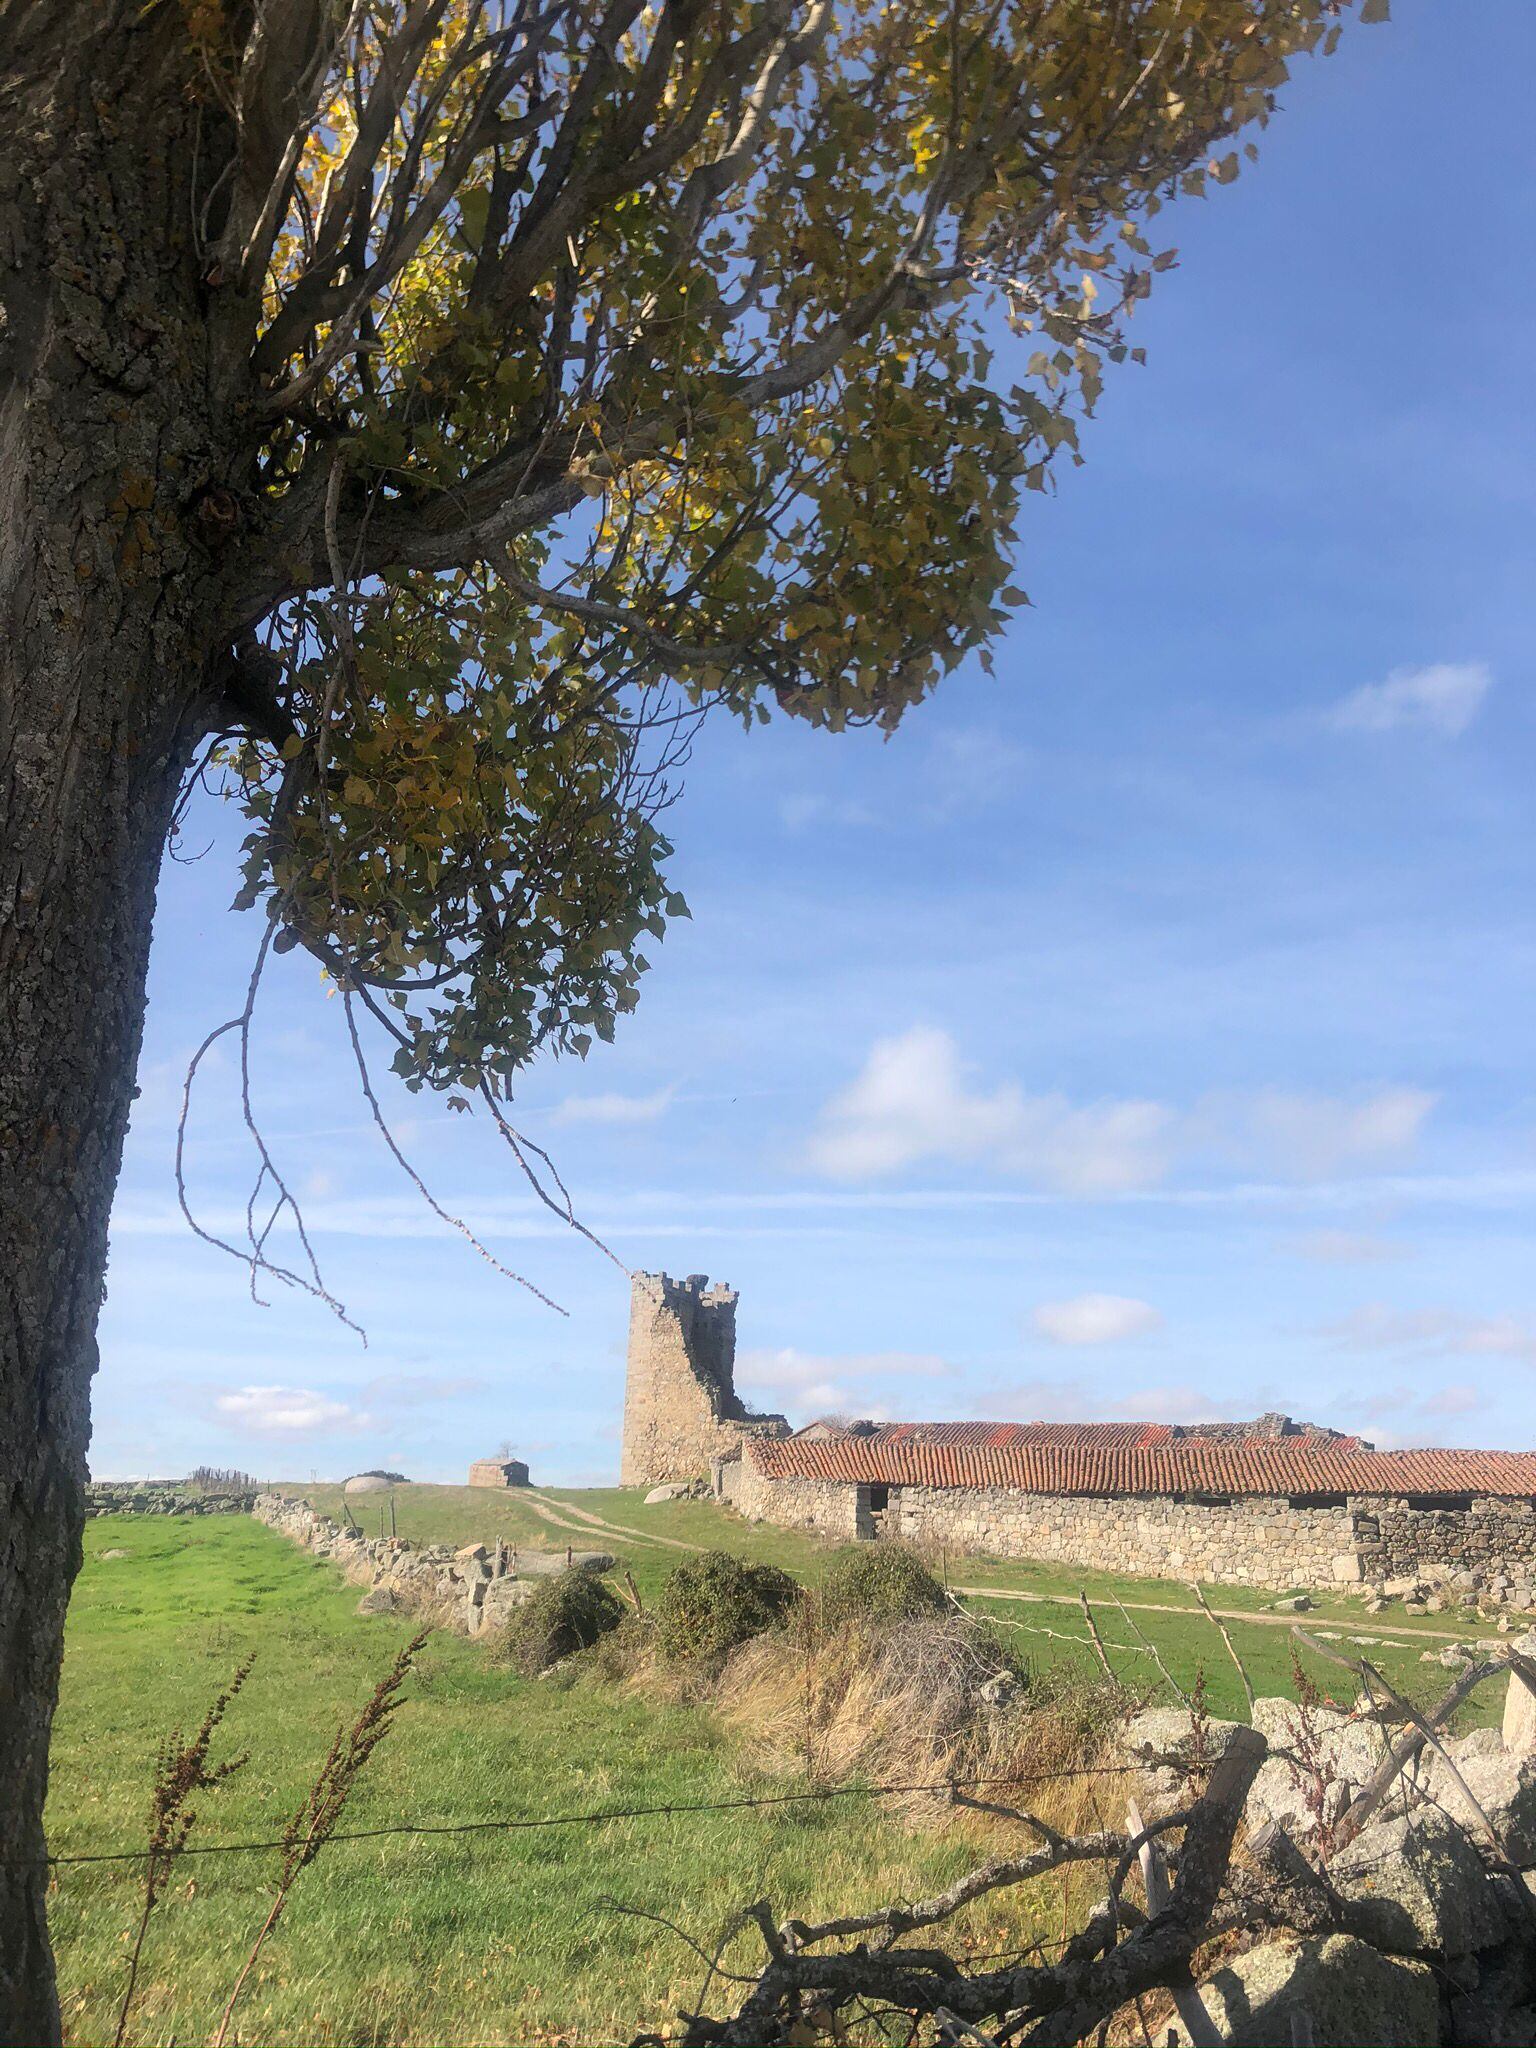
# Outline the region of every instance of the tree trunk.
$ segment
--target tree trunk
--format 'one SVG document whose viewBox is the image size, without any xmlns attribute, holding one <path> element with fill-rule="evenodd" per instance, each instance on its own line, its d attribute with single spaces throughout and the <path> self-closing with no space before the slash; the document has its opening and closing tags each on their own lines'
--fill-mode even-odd
<svg viewBox="0 0 1536 2048">
<path fill-rule="evenodd" d="M 206 721 L 206 681 L 230 491 L 210 413 L 205 314 L 190 235 L 192 167 L 210 132 L 190 94 L 184 10 L 122 0 L 0 0 L 0 1245 L 0 2045 L 57 2041 L 59 2023 L 45 1919 L 42 1812 L 65 1607 L 79 1559 L 89 1408 L 110 1210 L 133 1090 L 157 872 L 181 773 Z"/>
<path fill-rule="evenodd" d="M 0 756 L 0 1173 L 0 1240 L 5 1248 L 0 1283 L 0 2043 L 41 2043 L 55 2038 L 52 1979 L 43 1915 L 46 1869 L 34 1861 L 43 1853 L 41 1817 L 65 1606 L 79 1558 L 90 1388 L 107 1250 L 107 1226 L 133 1088 L 156 875 L 182 757 L 154 644 L 142 620 L 109 619 L 93 604 L 69 653 L 48 625 L 18 634 L 6 617 L 0 669 L 8 716 Z"/>
</svg>

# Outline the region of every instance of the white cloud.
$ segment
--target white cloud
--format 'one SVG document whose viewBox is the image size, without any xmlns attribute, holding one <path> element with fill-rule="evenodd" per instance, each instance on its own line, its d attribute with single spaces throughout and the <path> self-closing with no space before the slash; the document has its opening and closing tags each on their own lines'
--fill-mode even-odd
<svg viewBox="0 0 1536 2048">
<path fill-rule="evenodd" d="M 248 1386 L 216 1397 L 215 1408 L 220 1415 L 253 1433 L 286 1436 L 312 1434 L 342 1427 L 355 1427 L 365 1420 L 346 1405 L 312 1390 L 273 1386 Z"/>
<path fill-rule="evenodd" d="M 864 1417 L 880 1421 L 889 1413 L 889 1405 L 871 1399 L 870 1389 L 888 1380 L 937 1379 L 950 1377 L 954 1368 L 938 1355 L 896 1352 L 817 1355 L 786 1347 L 777 1350 L 749 1349 L 738 1355 L 735 1377 L 740 1388 L 754 1397 L 782 1401 L 796 1414 L 824 1414 L 855 1410 Z"/>
<path fill-rule="evenodd" d="M 1444 1423 L 1487 1408 L 1485 1393 L 1473 1385 L 1453 1382 L 1427 1393 L 1420 1388 L 1400 1384 L 1373 1390 L 1342 1402 L 1341 1417 L 1348 1416 L 1348 1426 L 1363 1431 L 1378 1449 L 1399 1449 L 1445 1437 Z"/>
<path fill-rule="evenodd" d="M 1308 1233 L 1291 1241 L 1288 1248 L 1301 1258 L 1324 1265 L 1347 1265 L 1385 1262 L 1405 1257 L 1405 1246 L 1370 1233 L 1326 1229 Z"/>
<path fill-rule="evenodd" d="M 924 779 L 927 794 L 926 813 L 933 820 L 947 820 L 1018 795 L 1021 782 L 1033 763 L 1029 752 L 995 728 L 979 726 L 938 730 L 930 746 Z"/>
<path fill-rule="evenodd" d="M 1484 1405 L 1484 1398 L 1476 1387 L 1465 1384 L 1448 1385 L 1425 1399 L 1420 1406 L 1426 1415 L 1452 1416 L 1473 1412 Z"/>
<path fill-rule="evenodd" d="M 1192 1133 L 1207 1137 L 1212 1146 L 1242 1162 L 1260 1161 L 1303 1180 L 1324 1179 L 1344 1169 L 1387 1164 L 1410 1153 L 1437 1098 L 1426 1090 L 1393 1085 L 1352 1099 L 1318 1093 L 1265 1089 L 1249 1096 L 1227 1093 L 1205 1099 L 1192 1121 Z"/>
<path fill-rule="evenodd" d="M 821 826 L 866 827 L 877 822 L 876 814 L 863 804 L 814 792 L 789 793 L 779 800 L 780 820 L 785 830 L 793 834 Z"/>
<path fill-rule="evenodd" d="M 1065 1300 L 1043 1303 L 1034 1310 L 1032 1319 L 1035 1330 L 1054 1344 L 1080 1346 L 1116 1343 L 1148 1334 L 1162 1327 L 1164 1317 L 1150 1304 L 1139 1299 L 1099 1293 L 1092 1293 Z"/>
<path fill-rule="evenodd" d="M 1325 716 L 1334 730 L 1377 733 L 1401 729 L 1418 729 L 1456 738 L 1467 729 L 1479 710 L 1493 680 L 1484 663 L 1460 663 L 1394 670 L 1385 681 L 1360 687 L 1335 704 Z"/>
<path fill-rule="evenodd" d="M 1106 1398 L 1101 1386 L 1076 1379 L 1017 1381 L 982 1393 L 970 1405 L 984 1419 L 1032 1421 L 1095 1421 L 1120 1420 L 1193 1423 L 1207 1421 L 1248 1419 L 1273 1403 L 1263 1392 L 1218 1402 L 1190 1383 L 1153 1384 Z"/>
<path fill-rule="evenodd" d="M 952 1037 L 940 1028 L 914 1027 L 901 1035 L 877 1041 L 856 1080 L 829 1103 L 807 1151 L 811 1164 L 834 1180 L 875 1178 L 924 1161 L 980 1161 L 1074 1192 L 1105 1192 L 1146 1185 L 1161 1178 L 1165 1168 L 1161 1142 L 1169 1114 L 1156 1102 L 1114 1101 L 1076 1106 L 1060 1095 L 1028 1096 L 1013 1082 L 989 1091 L 971 1086 Z"/>
<path fill-rule="evenodd" d="M 649 1123 L 658 1119 L 670 1105 L 676 1090 L 669 1086 L 647 1095 L 629 1096 L 614 1091 L 583 1097 L 569 1097 L 555 1108 L 550 1120 L 556 1124 L 589 1123 L 616 1125 Z"/>
<path fill-rule="evenodd" d="M 1401 1311 L 1384 1304 L 1370 1304 L 1322 1328 L 1321 1334 L 1341 1348 L 1416 1351 L 1424 1354 L 1516 1359 L 1536 1365 L 1536 1322 L 1511 1314 L 1486 1316 L 1440 1307 Z"/>
<path fill-rule="evenodd" d="M 492 1391 L 491 1382 L 479 1377 L 397 1373 L 378 1376 L 361 1388 L 360 1399 L 388 1408 L 433 1406 L 439 1403 L 483 1395 Z"/>
<path fill-rule="evenodd" d="M 953 1037 L 943 1029 L 919 1026 L 875 1042 L 859 1075 L 827 1103 L 806 1150 L 809 1164 L 830 1179 L 853 1182 L 877 1179 L 926 1162 L 977 1163 L 1069 1194 L 1119 1195 L 1159 1184 L 1175 1166 L 1213 1155 L 1237 1164 L 1276 1167 L 1300 1180 L 1317 1179 L 1347 1167 L 1377 1167 L 1410 1151 L 1436 1098 L 1424 1090 L 1398 1086 L 1351 1098 L 1273 1089 L 1208 1096 L 1185 1112 L 1152 1100 L 1121 1098 L 1075 1104 L 1060 1094 L 1029 1095 L 1014 1081 L 979 1086 L 961 1059 Z"/>
</svg>

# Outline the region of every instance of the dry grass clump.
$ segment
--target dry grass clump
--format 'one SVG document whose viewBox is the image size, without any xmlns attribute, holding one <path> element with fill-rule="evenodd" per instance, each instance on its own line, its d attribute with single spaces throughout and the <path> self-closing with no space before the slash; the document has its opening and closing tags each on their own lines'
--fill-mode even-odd
<svg viewBox="0 0 1536 2048">
<path fill-rule="evenodd" d="M 1110 1725 L 1124 1707 L 1118 1688 L 1031 1676 L 986 1627 L 953 1608 L 889 1622 L 861 1618 L 828 1630 L 809 1613 L 801 1626 L 757 1637 L 731 1655 L 714 1689 L 717 1709 L 764 1769 L 838 1783 L 857 1778 L 903 1787 L 956 1784 L 968 1800 L 1016 1804 L 1043 1783 L 1065 1789 L 1078 1773 L 1090 1771 Z M 901 1804 L 931 1823 L 950 1803 L 948 1793 L 900 1793 Z"/>
</svg>

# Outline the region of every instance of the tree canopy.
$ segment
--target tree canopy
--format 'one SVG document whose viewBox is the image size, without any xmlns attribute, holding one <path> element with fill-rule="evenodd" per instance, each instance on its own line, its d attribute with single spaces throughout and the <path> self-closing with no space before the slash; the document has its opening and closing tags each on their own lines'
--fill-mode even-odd
<svg viewBox="0 0 1536 2048">
<path fill-rule="evenodd" d="M 538 1049 L 582 1052 L 634 1004 L 646 944 L 686 907 L 665 876 L 664 810 L 696 716 L 713 705 L 749 723 L 780 711 L 833 731 L 861 722 L 889 728 L 1025 599 L 1009 579 L 1021 494 L 1043 489 L 1127 345 L 1126 318 L 1173 253 L 1153 246 L 1153 220 L 1170 198 L 1233 179 L 1297 53 L 1330 46 L 1340 27 L 1329 0 L 390 0 L 155 0 L 185 7 L 211 126 L 223 124 L 194 208 L 218 360 L 250 445 L 250 488 L 204 508 L 236 535 L 227 627 L 237 652 L 210 765 L 250 814 L 241 904 L 263 908 L 275 946 L 304 945 L 382 1022 L 407 1085 L 479 1090 L 493 1106 Z"/>
</svg>

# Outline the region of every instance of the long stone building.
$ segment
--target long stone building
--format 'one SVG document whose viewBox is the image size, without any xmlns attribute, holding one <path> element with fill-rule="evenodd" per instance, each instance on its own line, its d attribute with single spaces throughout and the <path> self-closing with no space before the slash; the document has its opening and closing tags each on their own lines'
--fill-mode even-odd
<svg viewBox="0 0 1536 2048">
<path fill-rule="evenodd" d="M 889 1536 L 960 1551 L 1272 1588 L 1460 1577 L 1463 1588 L 1516 1605 L 1536 1605 L 1536 1453 L 1437 1449 L 1378 1451 L 1362 1439 L 1270 1414 L 1249 1423 L 1195 1425 L 956 1422 L 939 1424 L 814 1423 L 792 1435 L 783 1416 L 753 1414 L 734 1388 L 736 1292 L 699 1276 L 636 1275 L 633 1280 L 621 1472 L 625 1485 L 712 1479 L 717 1493 L 747 1516 L 847 1541 Z"/>
<path fill-rule="evenodd" d="M 1060 1561 L 1071 1565 L 1273 1587 L 1342 1584 L 1461 1575 L 1466 1589 L 1523 1606 L 1536 1599 L 1536 1454 L 1440 1449 L 1377 1451 L 1360 1440 L 1266 1416 L 1253 1425 L 1081 1424 L 988 1424 L 819 1425 L 779 1442 L 749 1442 L 723 1490 L 747 1516 L 814 1531 L 843 1542 L 888 1534 L 953 1550 Z"/>
</svg>

